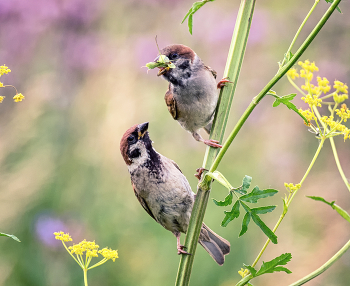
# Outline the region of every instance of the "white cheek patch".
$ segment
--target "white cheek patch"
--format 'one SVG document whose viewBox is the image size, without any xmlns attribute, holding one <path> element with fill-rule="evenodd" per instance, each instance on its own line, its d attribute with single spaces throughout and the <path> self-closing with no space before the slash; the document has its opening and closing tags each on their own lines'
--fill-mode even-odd
<svg viewBox="0 0 350 286">
<path fill-rule="evenodd" d="M 143 142 L 141 141 L 136 142 L 138 143 L 133 144 L 130 148 L 130 153 L 135 150 L 138 149 L 141 155 L 139 157 L 133 158 L 131 160 L 132 162 L 129 166 L 128 164 L 128 169 L 130 173 L 134 171 L 136 169 L 141 165 L 145 164 L 149 157 L 147 153 L 147 151 Z"/>
</svg>

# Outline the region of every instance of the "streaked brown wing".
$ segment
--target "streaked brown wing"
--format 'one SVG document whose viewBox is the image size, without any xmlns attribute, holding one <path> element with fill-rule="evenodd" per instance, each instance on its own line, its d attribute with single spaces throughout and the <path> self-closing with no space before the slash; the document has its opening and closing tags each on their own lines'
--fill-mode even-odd
<svg viewBox="0 0 350 286">
<path fill-rule="evenodd" d="M 132 182 L 132 188 L 133 186 L 134 193 L 136 197 L 142 206 L 151 217 L 155 220 L 156 220 L 150 209 L 147 204 L 145 200 L 141 197 L 139 195 L 136 191 L 135 188 L 135 186 Z"/>
<path fill-rule="evenodd" d="M 177 114 L 178 116 L 177 112 L 176 101 L 173 95 L 173 94 L 170 89 L 170 84 L 169 87 L 165 95 L 165 101 L 169 111 L 173 118 L 176 120 L 178 119 Z"/>
</svg>

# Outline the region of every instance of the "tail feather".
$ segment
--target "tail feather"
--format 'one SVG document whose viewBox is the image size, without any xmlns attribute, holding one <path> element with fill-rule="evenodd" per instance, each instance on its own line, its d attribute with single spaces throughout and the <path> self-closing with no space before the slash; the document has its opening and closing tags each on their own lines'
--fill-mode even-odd
<svg viewBox="0 0 350 286">
<path fill-rule="evenodd" d="M 200 236 L 199 238 L 199 242 L 203 247 L 219 265 L 223 265 L 225 259 L 225 255 L 229 254 L 230 250 L 230 243 L 225 239 L 219 236 L 203 223 Z"/>
</svg>

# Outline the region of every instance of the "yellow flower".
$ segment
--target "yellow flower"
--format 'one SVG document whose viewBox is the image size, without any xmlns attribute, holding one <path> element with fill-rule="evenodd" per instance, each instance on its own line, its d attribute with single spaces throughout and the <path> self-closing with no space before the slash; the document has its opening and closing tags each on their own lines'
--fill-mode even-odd
<svg viewBox="0 0 350 286">
<path fill-rule="evenodd" d="M 348 94 L 348 86 L 345 84 L 339 81 L 335 80 L 334 82 L 334 86 L 332 86 L 336 89 L 337 93 L 344 93 Z"/>
<path fill-rule="evenodd" d="M 299 75 L 296 69 L 295 68 L 291 68 L 287 73 L 288 76 L 293 80 L 298 77 L 299 77 Z"/>
<path fill-rule="evenodd" d="M 308 103 L 310 107 L 317 106 L 321 107 L 321 105 L 322 99 L 319 99 L 318 96 L 314 95 L 313 96 L 309 94 L 308 93 L 306 97 L 302 97 L 301 99 L 306 103 Z"/>
<path fill-rule="evenodd" d="M 100 254 L 108 260 L 108 259 L 112 259 L 113 261 L 114 263 L 115 261 L 115 259 L 118 258 L 118 254 L 117 250 L 107 249 L 109 248 L 104 248 L 98 252 L 100 253 Z"/>
<path fill-rule="evenodd" d="M 0 103 L 2 103 L 5 97 L 6 96 L 0 96 Z"/>
<path fill-rule="evenodd" d="M 292 192 L 295 191 L 299 190 L 301 188 L 301 184 L 298 184 L 294 185 L 293 183 L 287 184 L 289 183 L 284 183 L 285 186 L 287 190 Z"/>
<path fill-rule="evenodd" d="M 55 238 L 55 239 L 60 240 L 65 242 L 72 241 L 72 239 L 68 233 L 66 234 L 62 231 L 58 232 L 54 232 Z"/>
<path fill-rule="evenodd" d="M 21 94 L 23 93 L 17 93 L 13 98 L 15 102 L 19 102 L 23 100 L 25 97 Z"/>
<path fill-rule="evenodd" d="M 315 115 L 309 110 L 311 109 L 303 110 L 300 108 L 298 111 L 310 122 L 311 120 L 315 120 Z"/>
<path fill-rule="evenodd" d="M 239 271 L 238 272 L 241 276 L 243 278 L 249 274 L 249 270 L 247 269 L 240 268 L 242 269 Z"/>
<path fill-rule="evenodd" d="M 0 76 L 4 74 L 6 74 L 12 71 L 5 65 L 1 65 L 3 66 L 0 66 Z"/>
<path fill-rule="evenodd" d="M 318 90 L 323 92 L 325 94 L 330 91 L 331 87 L 329 84 L 329 82 L 327 78 L 323 77 L 323 80 L 322 78 L 318 76 L 317 78 L 318 86 Z"/>
<path fill-rule="evenodd" d="M 0 83 L 0 87 L 4 87 L 3 83 L 1 81 Z"/>
<path fill-rule="evenodd" d="M 345 122 L 350 118 L 350 111 L 347 107 L 346 104 L 342 104 L 341 108 L 335 110 L 337 115 Z"/>
<path fill-rule="evenodd" d="M 346 100 L 347 98 L 348 100 L 348 95 L 346 94 L 337 95 L 339 94 L 336 92 L 333 93 L 333 98 L 334 102 L 339 103 L 340 103 Z"/>
</svg>

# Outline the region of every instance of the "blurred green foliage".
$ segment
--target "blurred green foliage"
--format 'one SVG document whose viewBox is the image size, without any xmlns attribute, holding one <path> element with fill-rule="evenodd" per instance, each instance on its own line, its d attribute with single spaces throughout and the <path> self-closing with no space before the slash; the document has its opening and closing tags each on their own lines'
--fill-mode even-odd
<svg viewBox="0 0 350 286">
<path fill-rule="evenodd" d="M 7 100 L 0 104 L 0 230 L 17 236 L 22 243 L 0 237 L 0 286 L 83 285 L 81 270 L 54 238 L 53 232 L 62 230 L 71 234 L 76 242 L 86 238 L 118 250 L 120 259 L 89 272 L 89 285 L 172 285 L 175 280 L 179 259 L 176 253 L 176 241 L 173 235 L 154 222 L 144 211 L 134 196 L 127 169 L 119 153 L 119 141 L 123 133 L 133 124 L 150 121 L 149 131 L 157 151 L 177 162 L 195 191 L 197 179 L 193 175 L 202 162 L 205 146 L 197 142 L 169 116 L 163 97 L 168 83 L 156 77 L 156 72 L 140 68 L 155 58 L 158 53 L 154 40 L 156 34 L 160 48 L 173 43 L 181 43 L 192 47 L 204 62 L 216 70 L 220 76 L 223 72 L 239 1 L 220 0 L 206 5 L 195 14 L 193 36 L 189 34 L 186 26 L 179 24 L 193 1 L 107 1 L 53 1 L 37 0 L 33 1 L 3 0 L 0 4 L 0 64 L 4 63 L 13 70 L 7 77 L 7 83 L 15 85 L 26 97 L 20 104 Z M 294 274 L 279 273 L 256 278 L 256 285 L 288 284 L 311 272 L 336 252 L 348 239 L 348 224 L 329 208 L 307 199 L 304 195 L 321 196 L 330 201 L 341 201 L 344 209 L 350 208 L 349 195 L 338 173 L 330 147 L 327 143 L 300 194 L 277 233 L 279 244 L 270 246 L 262 260 L 267 261 L 285 252 L 292 252 L 293 258 L 288 267 Z M 299 182 L 317 147 L 317 140 L 306 129 L 301 118 L 285 108 L 272 108 L 273 98 L 267 98 L 255 109 L 218 168 L 232 184 L 239 186 L 243 175 L 250 175 L 261 188 L 274 188 L 284 192 L 284 182 Z M 275 73 L 286 49 L 313 1 L 288 1 L 266 0 L 257 4 L 242 70 L 228 125 L 228 131 L 252 99 Z M 240 278 L 237 272 L 245 263 L 250 265 L 265 241 L 265 235 L 253 224 L 245 235 L 238 240 L 240 222 L 233 221 L 225 228 L 221 228 L 222 210 L 210 201 L 204 220 L 208 226 L 231 242 L 232 249 L 223 267 L 218 267 L 202 248 L 197 251 L 191 285 L 231 285 Z M 350 42 L 350 7 L 342 5 L 343 14 L 335 13 L 305 54 L 304 59 L 315 60 L 324 76 L 350 83 L 350 56 L 348 49 Z M 329 270 L 307 285 L 345 285 L 349 285 L 349 256 L 348 252 Z M 278 194 L 268 202 L 277 205 L 276 212 L 264 215 L 266 224 L 272 228 L 284 206 Z M 336 138 L 339 156 L 344 169 L 349 176 L 348 143 Z M 329 5 L 322 2 L 302 33 L 300 42 Z M 279 95 L 295 92 L 285 79 L 274 88 Z M 226 188 L 214 183 L 211 197 L 218 199 L 227 196 Z M 299 107 L 306 107 L 297 95 L 293 102 Z M 3 90 L 2 95 L 11 97 L 10 91 Z"/>
</svg>

